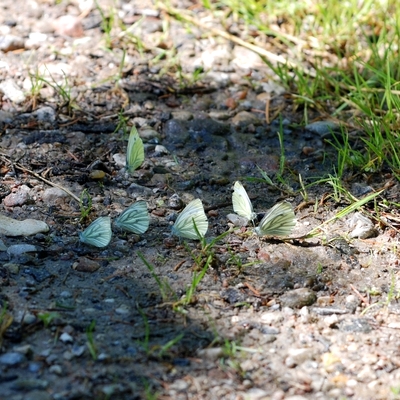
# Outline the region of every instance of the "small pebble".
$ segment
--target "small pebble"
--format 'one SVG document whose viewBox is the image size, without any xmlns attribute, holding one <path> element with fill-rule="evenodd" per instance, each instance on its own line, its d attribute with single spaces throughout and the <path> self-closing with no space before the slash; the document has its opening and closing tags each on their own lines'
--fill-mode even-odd
<svg viewBox="0 0 400 400">
<path fill-rule="evenodd" d="M 19 273 L 20 268 L 19 264 L 13 263 L 7 263 L 3 265 L 3 266 L 8 269 L 8 270 L 11 274 L 15 274 L 15 275 Z"/>
<path fill-rule="evenodd" d="M 213 347 L 215 348 L 211 348 L 201 349 L 197 351 L 197 355 L 200 359 L 201 358 L 211 361 L 214 361 L 223 356 L 223 349 L 219 347 Z"/>
<path fill-rule="evenodd" d="M 60 35 L 78 38 L 83 36 L 84 32 L 81 20 L 78 16 L 67 15 L 63 15 L 54 21 L 55 32 Z"/>
<path fill-rule="evenodd" d="M 280 297 L 280 301 L 283 307 L 298 308 L 311 305 L 316 301 L 316 294 L 311 290 L 307 288 L 301 288 L 292 290 L 285 293 Z"/>
<path fill-rule="evenodd" d="M 33 353 L 33 350 L 31 345 L 29 344 L 27 345 L 23 345 L 14 347 L 14 351 L 15 351 L 24 355 L 29 355 Z"/>
<path fill-rule="evenodd" d="M 261 323 L 269 325 L 272 325 L 277 324 L 283 321 L 284 319 L 283 315 L 281 313 L 277 312 L 265 312 L 267 313 L 263 313 L 260 318 L 261 319 Z"/>
<path fill-rule="evenodd" d="M 3 92 L 5 97 L 6 97 L 14 103 L 18 104 L 24 102 L 26 97 L 25 96 L 23 92 L 17 84 L 13 79 L 5 79 L 7 80 L 3 80 L 0 84 L 0 91 Z M 6 203 L 6 198 L 3 200 L 5 205 Z"/>
<path fill-rule="evenodd" d="M 337 130 L 339 128 L 338 124 L 337 124 L 332 121 L 316 121 L 305 126 L 305 129 L 309 131 L 317 134 L 323 137 L 328 135 L 333 131 Z"/>
<path fill-rule="evenodd" d="M 339 319 L 337 315 L 335 314 L 331 314 L 333 315 L 328 316 L 323 319 L 323 321 L 326 326 L 331 328 L 336 326 L 339 321 Z"/>
<path fill-rule="evenodd" d="M 57 375 L 62 375 L 63 371 L 61 366 L 57 364 L 55 364 L 50 366 L 49 371 L 51 373 L 53 373 Z"/>
<path fill-rule="evenodd" d="M 124 305 L 122 305 L 116 309 L 115 310 L 116 314 L 122 315 L 126 315 L 130 313 L 130 307 L 127 307 L 129 306 L 122 304 Z"/>
<path fill-rule="evenodd" d="M 0 252 L 7 251 L 7 247 L 4 243 L 3 240 L 0 239 Z"/>
<path fill-rule="evenodd" d="M 48 387 L 48 383 L 46 380 L 36 379 L 18 379 L 12 383 L 11 387 L 16 390 L 24 390 L 29 391 L 37 389 L 45 389 Z"/>
<path fill-rule="evenodd" d="M 86 349 L 86 347 L 85 345 L 77 346 L 79 345 L 74 345 L 71 350 L 73 355 L 76 357 L 79 357 L 83 355 Z"/>
<path fill-rule="evenodd" d="M 0 36 L 0 51 L 4 52 L 5 53 L 12 51 L 25 48 L 24 47 L 24 39 L 18 36 L 8 34 L 4 36 Z"/>
<path fill-rule="evenodd" d="M 8 247 L 7 252 L 10 256 L 19 256 L 26 253 L 30 253 L 37 252 L 37 248 L 33 245 L 27 244 L 15 244 L 17 245 L 12 245 Z"/>
<path fill-rule="evenodd" d="M 184 391 L 188 389 L 189 385 L 190 384 L 186 381 L 182 379 L 177 379 L 170 385 L 170 389 L 176 390 L 179 391 Z"/>
<path fill-rule="evenodd" d="M 234 116 L 231 120 L 232 125 L 238 128 L 245 128 L 252 124 L 254 125 L 258 125 L 260 124 L 260 120 L 255 115 L 250 112 L 246 111 L 240 111 L 239 113 Z"/>
<path fill-rule="evenodd" d="M 16 352 L 8 352 L 10 353 L 5 353 L 1 355 L 0 356 L 0 364 L 10 366 L 15 366 L 25 361 L 26 359 L 24 355 L 20 353 Z"/>
<path fill-rule="evenodd" d="M 109 355 L 105 353 L 101 353 L 99 354 L 97 359 L 100 361 L 104 361 L 108 359 L 109 357 Z"/>
<path fill-rule="evenodd" d="M 61 334 L 59 338 L 63 343 L 73 343 L 74 340 L 72 336 L 65 332 Z"/>
<path fill-rule="evenodd" d="M 28 365 L 28 371 L 33 373 L 37 373 L 38 372 L 42 369 L 43 365 L 41 362 L 30 362 Z"/>
<path fill-rule="evenodd" d="M 69 195 L 63 190 L 58 188 L 52 187 L 53 188 L 48 188 L 43 192 L 42 196 L 42 200 L 45 204 L 52 205 L 56 204 L 60 199 L 64 199 L 68 198 Z"/>
</svg>

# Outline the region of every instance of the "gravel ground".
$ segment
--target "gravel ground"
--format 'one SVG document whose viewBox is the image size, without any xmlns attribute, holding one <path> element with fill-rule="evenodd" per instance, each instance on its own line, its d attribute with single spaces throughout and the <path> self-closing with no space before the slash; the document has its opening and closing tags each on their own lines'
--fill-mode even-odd
<svg viewBox="0 0 400 400">
<path fill-rule="evenodd" d="M 334 154 L 325 140 L 336 126 L 315 114 L 316 122 L 301 128 L 302 115 L 258 55 L 220 38 L 209 36 L 197 28 L 187 29 L 149 2 L 98 2 L 105 17 L 91 2 L 2 0 L 0 7 L 0 162 L 0 303 L 3 309 L 0 320 L 0 397 L 8 400 L 136 399 L 395 399 L 400 397 L 400 356 L 396 340 L 400 326 L 398 295 L 398 236 L 395 209 L 381 216 L 384 222 L 352 213 L 338 220 L 332 217 L 349 204 L 334 196 L 332 184 L 313 186 L 302 193 L 299 173 L 306 184 L 333 172 Z M 290 241 L 255 237 L 251 227 L 236 228 L 231 201 L 233 183 L 238 179 L 244 182 L 256 212 L 260 214 L 285 198 L 295 208 L 297 223 Z M 77 235 L 99 216 L 116 217 L 137 199 L 146 200 L 151 219 L 149 230 L 141 236 L 116 230 L 109 246 L 102 250 L 80 243 Z M 172 237 L 170 227 L 184 205 L 194 198 L 202 199 L 209 221 L 208 241 L 232 229 L 210 248 Z M 359 199 L 383 189 L 377 200 L 400 201 L 398 184 L 388 175 L 348 180 L 346 189 Z M 129 126 L 136 125 L 145 145 L 145 162 L 134 174 L 127 174 L 124 166 Z M 280 131 L 285 151 L 286 185 L 268 186 L 256 166 L 274 178 L 280 169 Z M 190 298 L 186 290 L 201 273 L 208 256 L 212 262 Z M 181 2 L 175 6 L 194 9 L 200 21 L 207 18 L 198 4 Z M 300 237 L 331 218 L 333 222 L 323 225 L 317 237 L 306 239 Z M 109 33 L 104 23 L 114 18 L 130 29 L 115 26 Z M 78 198 L 82 198 L 89 215 L 84 219 Z M 9 219 L 26 221 L 7 230 Z M 364 209 L 374 213 L 372 201 Z"/>
</svg>

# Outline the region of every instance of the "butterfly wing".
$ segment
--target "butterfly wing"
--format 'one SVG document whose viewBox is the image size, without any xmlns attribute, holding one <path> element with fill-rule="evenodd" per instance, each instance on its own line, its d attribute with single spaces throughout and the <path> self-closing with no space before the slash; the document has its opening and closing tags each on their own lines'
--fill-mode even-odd
<svg viewBox="0 0 400 400">
<path fill-rule="evenodd" d="M 267 235 L 272 236 L 288 236 L 292 231 L 296 223 L 295 215 L 292 206 L 287 202 L 282 202 L 277 204 L 268 211 L 261 221 L 259 225 L 255 230 L 258 235 L 261 236 Z"/>
<path fill-rule="evenodd" d="M 200 199 L 195 199 L 189 203 L 177 218 L 175 223 L 172 228 L 173 234 L 177 236 L 189 239 L 199 239 L 195 229 L 195 225 L 201 237 L 204 237 L 208 229 L 208 221 L 206 216 L 204 210 L 202 203 Z"/>
<path fill-rule="evenodd" d="M 240 216 L 252 221 L 257 217 L 253 210 L 252 204 L 243 185 L 237 180 L 234 185 L 234 190 L 232 194 L 232 200 L 234 212 Z"/>
<path fill-rule="evenodd" d="M 115 221 L 115 225 L 121 229 L 137 234 L 141 234 L 147 231 L 149 224 L 150 218 L 147 209 L 147 205 L 145 201 L 141 200 L 135 203 L 126 209 Z"/>
<path fill-rule="evenodd" d="M 139 136 L 137 129 L 133 125 L 130 134 L 127 148 L 126 161 L 127 168 L 130 173 L 134 172 L 144 161 L 144 148 L 142 140 Z"/>
<path fill-rule="evenodd" d="M 110 243 L 112 235 L 111 225 L 111 221 L 110 217 L 100 217 L 91 223 L 84 231 L 79 234 L 80 241 L 86 244 L 101 248 L 106 246 Z"/>
</svg>

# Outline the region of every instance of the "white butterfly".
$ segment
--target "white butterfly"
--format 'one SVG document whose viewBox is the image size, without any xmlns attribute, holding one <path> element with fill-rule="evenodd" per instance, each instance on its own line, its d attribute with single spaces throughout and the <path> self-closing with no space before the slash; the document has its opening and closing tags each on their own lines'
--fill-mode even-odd
<svg viewBox="0 0 400 400">
<path fill-rule="evenodd" d="M 133 125 L 130 134 L 127 148 L 126 159 L 126 165 L 128 172 L 132 173 L 143 163 L 144 159 L 144 148 L 142 140 L 139 136 L 137 129 Z"/>
<path fill-rule="evenodd" d="M 181 213 L 176 220 L 172 228 L 172 233 L 177 236 L 189 239 L 199 239 L 195 229 L 195 225 L 201 237 L 204 237 L 208 229 L 208 221 L 206 216 L 204 210 L 202 203 L 200 199 L 195 199 L 190 202 Z"/>
<path fill-rule="evenodd" d="M 115 221 L 115 225 L 121 229 L 138 234 L 142 234 L 148 230 L 150 218 L 147 209 L 147 205 L 145 201 L 141 200 L 135 203 L 122 212 L 119 217 Z"/>
<path fill-rule="evenodd" d="M 110 243 L 112 235 L 111 225 L 111 221 L 110 217 L 99 217 L 88 226 L 83 232 L 79 233 L 79 238 L 81 242 L 94 246 L 99 247 L 106 247 Z"/>
<path fill-rule="evenodd" d="M 237 180 L 234 185 L 234 190 L 232 194 L 232 200 L 234 212 L 240 216 L 246 218 L 251 221 L 253 221 L 257 218 L 257 214 L 253 211 L 253 207 L 245 189 L 242 184 Z"/>
<path fill-rule="evenodd" d="M 255 229 L 256 233 L 260 236 L 268 235 L 273 236 L 288 236 L 292 231 L 296 223 L 295 215 L 292 206 L 288 202 L 284 201 L 273 206 L 265 215 L 261 221 L 258 227 Z"/>
</svg>

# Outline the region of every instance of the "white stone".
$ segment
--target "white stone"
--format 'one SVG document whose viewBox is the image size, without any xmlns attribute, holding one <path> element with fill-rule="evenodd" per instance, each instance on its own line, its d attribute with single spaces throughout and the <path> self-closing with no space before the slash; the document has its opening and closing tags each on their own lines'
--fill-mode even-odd
<svg viewBox="0 0 400 400">
<path fill-rule="evenodd" d="M 28 236 L 33 235 L 37 233 L 47 232 L 49 231 L 49 227 L 45 222 L 32 219 L 28 219 L 21 221 L 16 220 L 0 215 L 0 234 L 3 234 L 7 236 Z"/>
<path fill-rule="evenodd" d="M 74 341 L 72 336 L 65 332 L 61 334 L 59 339 L 64 343 L 73 343 L 73 341 Z"/>
</svg>

